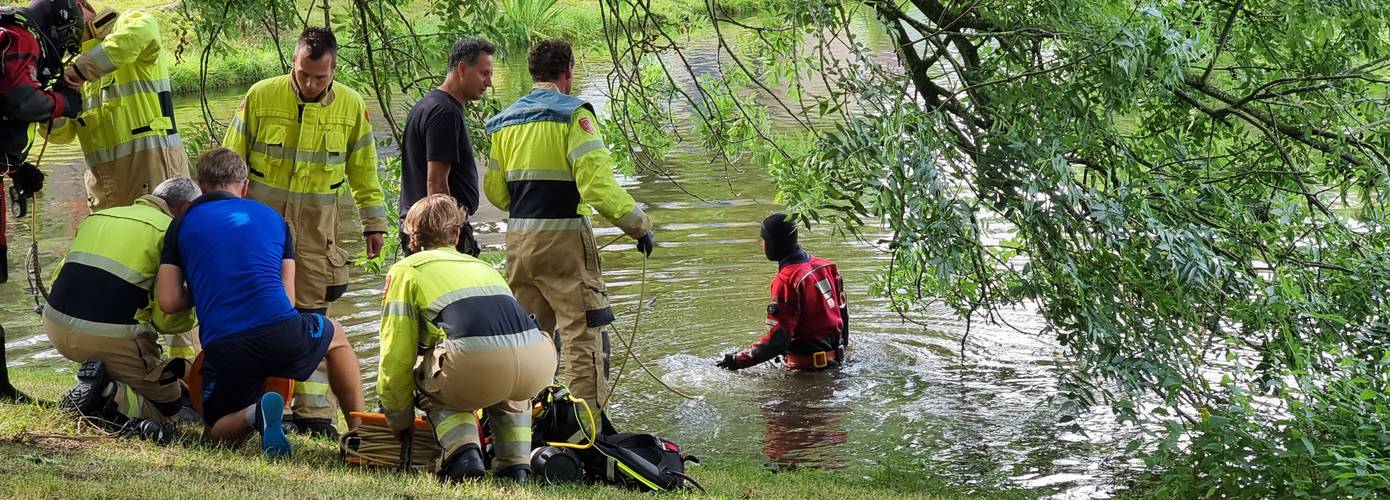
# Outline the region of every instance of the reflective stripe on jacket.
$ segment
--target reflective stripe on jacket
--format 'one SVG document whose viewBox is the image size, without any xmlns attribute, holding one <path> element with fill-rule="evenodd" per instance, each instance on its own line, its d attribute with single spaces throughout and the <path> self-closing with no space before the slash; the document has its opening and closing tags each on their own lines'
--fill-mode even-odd
<svg viewBox="0 0 1390 500">
<path fill-rule="evenodd" d="M 64 261 L 58 266 L 44 317 L 72 330 L 91 335 L 123 338 L 136 336 L 152 331 L 172 334 L 189 330 L 197 323 L 191 311 L 166 316 L 156 305 L 153 291 L 165 233 L 172 219 L 163 200 L 153 196 L 143 196 L 134 205 L 103 210 L 92 214 L 80 224 Z"/>
<path fill-rule="evenodd" d="M 381 349 L 377 388 L 383 408 L 389 411 L 403 411 L 412 408 L 415 385 L 413 372 L 417 355 L 422 350 L 437 346 L 468 351 L 522 347 L 545 341 L 545 337 L 530 316 L 516 301 L 502 276 L 487 263 L 449 248 L 440 248 L 416 253 L 394 264 L 388 274 L 381 318 L 380 343 Z"/>
<path fill-rule="evenodd" d="M 521 231 L 538 230 L 579 229 L 584 226 L 582 219 L 595 211 L 636 239 L 651 229 L 648 219 L 633 199 L 616 181 L 613 170 L 614 164 L 599 133 L 593 108 L 583 101 L 558 91 L 553 84 L 537 83 L 535 90 L 487 121 L 487 131 L 492 136 L 491 157 L 484 178 L 484 193 L 494 205 L 509 212 L 508 229 Z"/>
</svg>

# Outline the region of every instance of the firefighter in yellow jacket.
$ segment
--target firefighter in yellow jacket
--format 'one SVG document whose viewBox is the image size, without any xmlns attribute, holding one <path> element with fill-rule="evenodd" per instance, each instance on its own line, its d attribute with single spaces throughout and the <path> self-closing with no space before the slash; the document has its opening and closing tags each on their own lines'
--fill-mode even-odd
<svg viewBox="0 0 1390 500">
<path fill-rule="evenodd" d="M 44 330 L 57 351 L 72 361 L 83 363 L 77 374 L 80 383 L 64 397 L 59 405 L 71 412 L 124 426 L 144 419 L 160 424 L 181 410 L 181 379 L 187 365 L 182 359 L 162 361 L 155 334 L 190 330 L 195 321 L 192 311 L 171 315 L 164 314 L 153 302 L 154 279 L 159 265 L 165 233 L 173 218 L 182 214 L 201 193 L 197 185 L 188 177 L 176 177 L 159 184 L 152 195 L 143 196 L 132 205 L 97 211 L 81 223 L 63 262 L 59 267 L 43 315 Z"/>
<path fill-rule="evenodd" d="M 576 396 L 607 406 L 610 347 L 608 327 L 614 320 L 600 270 L 600 262 L 588 215 L 594 210 L 635 239 L 639 250 L 650 256 L 654 241 L 650 221 L 634 200 L 618 185 L 613 172 L 613 162 L 598 132 L 596 119 L 591 105 L 569 95 L 573 78 L 573 56 L 569 43 L 558 40 L 540 42 L 529 54 L 529 69 L 535 83 L 533 91 L 489 120 L 486 125 L 492 138 L 491 157 L 484 181 L 485 194 L 494 205 L 509 212 L 506 235 L 508 281 L 518 301 L 536 317 L 542 329 L 553 333 L 560 348 L 569 387 Z"/>
<path fill-rule="evenodd" d="M 496 477 L 526 482 L 531 448 L 531 398 L 549 383 L 556 367 L 555 347 L 513 297 L 501 275 L 487 263 L 455 250 L 463 223 L 462 211 L 450 195 L 434 194 L 412 205 L 402 226 L 415 253 L 393 265 L 387 277 L 380 335 L 381 352 L 377 388 L 389 424 L 399 439 L 408 440 L 413 430 L 417 390 L 419 406 L 426 411 L 443 452 L 438 473 L 441 479 L 455 481 L 484 475 L 475 410 L 485 409 L 490 419 Z M 425 355 L 417 368 L 417 353 Z"/>
<path fill-rule="evenodd" d="M 346 86 L 332 82 L 338 44 L 331 32 L 323 28 L 308 28 L 301 34 L 295 50 L 292 74 L 261 80 L 248 91 L 230 125 L 222 145 L 246 157 L 250 171 L 248 197 L 267 204 L 283 215 L 293 234 L 296 254 L 295 306 L 302 312 L 326 314 L 329 303 L 340 297 L 346 289 L 351 258 L 338 242 L 336 231 L 338 194 L 345 184 L 350 188 L 360 214 L 368 257 L 378 256 L 387 227 L 384 197 L 377 172 L 376 151 L 362 96 Z M 292 410 L 297 429 L 318 435 L 337 436 L 331 421 L 335 418 L 324 364 L 307 382 L 297 382 Z"/>
<path fill-rule="evenodd" d="M 76 119 L 58 119 L 46 136 L 55 143 L 67 143 L 78 138 L 88 166 L 85 176 L 88 203 L 92 211 L 129 205 L 167 178 L 188 175 L 189 163 L 176 125 L 170 84 L 168 59 L 163 50 L 159 24 L 152 14 L 136 10 L 118 14 L 107 7 L 95 12 L 89 3 L 83 0 L 81 4 L 87 21 L 82 52 L 64 72 L 67 84 L 82 91 L 84 110 Z"/>
</svg>

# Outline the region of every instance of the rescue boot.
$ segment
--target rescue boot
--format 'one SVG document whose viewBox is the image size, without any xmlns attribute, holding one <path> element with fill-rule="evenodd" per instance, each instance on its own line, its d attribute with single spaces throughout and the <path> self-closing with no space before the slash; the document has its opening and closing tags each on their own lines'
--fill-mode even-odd
<svg viewBox="0 0 1390 500">
<path fill-rule="evenodd" d="M 514 482 L 518 484 L 526 484 L 530 473 L 529 465 L 520 464 L 508 467 L 496 472 L 495 475 L 498 479 Z"/>
<path fill-rule="evenodd" d="M 3 326 L 0 326 L 0 402 L 8 402 L 20 404 L 32 402 L 33 399 L 19 391 L 11 385 L 8 374 L 7 361 L 4 345 L 4 331 Z"/>
<path fill-rule="evenodd" d="M 307 434 L 313 437 L 328 439 L 337 442 L 339 434 L 331 419 L 315 418 L 294 418 L 293 423 L 298 433 Z"/>
<path fill-rule="evenodd" d="M 267 392 L 261 396 L 259 403 L 254 408 L 255 430 L 261 434 L 261 446 L 264 453 L 269 457 L 289 457 L 292 453 L 292 449 L 283 427 L 284 398 L 277 392 Z"/>
<path fill-rule="evenodd" d="M 301 432 L 298 426 L 293 419 L 286 415 L 282 420 L 282 429 L 286 435 L 297 434 Z"/>
<path fill-rule="evenodd" d="M 478 444 L 469 443 L 464 445 L 446 460 L 441 467 L 438 473 L 440 480 L 450 482 L 458 482 L 480 478 L 486 474 L 485 465 Z"/>
<path fill-rule="evenodd" d="M 64 395 L 59 402 L 59 409 L 75 416 L 109 422 L 115 425 L 120 425 L 125 423 L 115 408 L 115 399 L 116 385 L 106 372 L 104 362 L 98 358 L 91 358 L 82 364 L 77 373 L 78 384 Z"/>
</svg>

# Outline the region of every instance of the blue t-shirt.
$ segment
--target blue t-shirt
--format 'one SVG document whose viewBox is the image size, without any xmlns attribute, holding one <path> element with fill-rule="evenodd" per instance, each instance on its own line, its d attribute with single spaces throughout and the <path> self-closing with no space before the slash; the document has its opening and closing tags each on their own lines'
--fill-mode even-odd
<svg viewBox="0 0 1390 500">
<path fill-rule="evenodd" d="M 211 191 L 196 199 L 185 214 L 172 222 L 166 233 L 161 262 L 181 267 L 191 290 L 201 326 L 200 339 L 205 346 L 252 329 L 295 318 L 298 314 L 287 295 L 282 278 L 282 260 L 294 259 L 293 242 L 287 225 L 278 213 L 258 201 L 239 198 L 227 192 Z"/>
</svg>

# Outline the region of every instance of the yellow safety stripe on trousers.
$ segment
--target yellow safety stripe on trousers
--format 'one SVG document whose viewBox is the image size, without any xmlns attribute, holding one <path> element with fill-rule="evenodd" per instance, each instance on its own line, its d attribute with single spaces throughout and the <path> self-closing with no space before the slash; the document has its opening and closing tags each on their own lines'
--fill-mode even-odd
<svg viewBox="0 0 1390 500">
<path fill-rule="evenodd" d="M 601 149 L 606 149 L 604 144 L 601 140 L 595 139 L 580 144 L 572 149 L 568 155 L 568 160 L 571 165 L 577 162 L 579 158 L 590 152 Z"/>
<path fill-rule="evenodd" d="M 152 327 L 146 323 L 134 324 L 116 324 L 102 323 L 76 318 L 63 313 L 52 306 L 43 307 L 43 316 L 46 320 L 51 321 L 65 329 L 87 335 L 115 338 L 133 338 L 153 331 Z"/>
<path fill-rule="evenodd" d="M 509 182 L 539 180 L 544 181 L 555 181 L 574 182 L 574 178 L 571 172 L 568 170 L 545 168 L 523 169 L 512 168 L 506 172 L 506 180 Z"/>
<path fill-rule="evenodd" d="M 166 134 L 140 137 L 129 140 L 110 148 L 95 150 L 88 152 L 84 155 L 89 166 L 111 163 L 121 158 L 132 155 L 137 152 L 154 149 L 168 149 L 182 147 L 180 136 L 176 134 Z"/>
<path fill-rule="evenodd" d="M 82 264 L 96 268 L 111 274 L 135 286 L 147 291 L 153 286 L 154 275 L 142 273 L 119 262 L 109 257 L 97 254 L 81 251 L 70 251 L 64 262 Z"/>
<path fill-rule="evenodd" d="M 472 443 L 479 444 L 479 437 L 477 431 L 477 416 L 472 412 L 459 412 L 451 410 L 441 410 L 431 415 L 431 420 L 434 425 L 436 438 L 441 446 L 448 450 L 452 451 L 465 444 Z"/>
<path fill-rule="evenodd" d="M 317 382 L 300 381 L 296 381 L 294 398 L 298 400 L 300 405 L 315 408 L 322 408 L 330 405 L 328 397 L 329 388 L 329 384 Z"/>
<path fill-rule="evenodd" d="M 119 397 L 118 409 L 122 414 L 131 419 L 136 419 L 141 418 L 141 412 L 140 397 L 138 393 L 129 386 L 123 383 L 118 383 L 118 391 L 122 393 Z"/>
<path fill-rule="evenodd" d="M 551 219 L 515 218 L 510 218 L 507 222 L 507 229 L 517 231 L 571 230 L 585 229 L 589 227 L 587 219 L 580 217 L 573 218 Z"/>
<path fill-rule="evenodd" d="M 252 179 L 249 184 L 248 194 L 256 198 L 296 205 L 330 206 L 336 205 L 338 198 L 338 193 L 306 193 L 290 191 L 272 186 Z"/>
<path fill-rule="evenodd" d="M 117 99 L 144 93 L 155 94 L 172 91 L 170 82 L 166 79 L 158 80 L 135 80 L 120 84 L 112 85 L 102 88 L 98 97 L 94 96 L 84 100 L 84 109 L 90 110 L 98 108 L 102 102 L 107 102 Z"/>
<path fill-rule="evenodd" d="M 505 286 L 497 285 L 487 285 L 481 286 L 461 288 L 444 294 L 432 301 L 425 311 L 427 317 L 432 318 L 437 317 L 444 308 L 459 300 L 472 297 L 499 295 L 511 296 L 510 289 Z"/>
<path fill-rule="evenodd" d="M 468 352 L 507 348 L 519 348 L 533 345 L 545 341 L 545 336 L 538 328 L 512 334 L 487 336 L 475 336 L 445 339 L 440 345 L 443 349 Z"/>
<path fill-rule="evenodd" d="M 171 358 L 179 358 L 191 361 L 197 357 L 197 351 L 195 347 L 191 346 L 172 346 L 168 349 L 168 353 Z"/>
<path fill-rule="evenodd" d="M 502 458 L 526 457 L 530 452 L 532 435 L 531 416 L 529 412 L 506 414 L 495 417 L 490 426 L 493 438 L 494 449 L 497 457 Z"/>
</svg>

